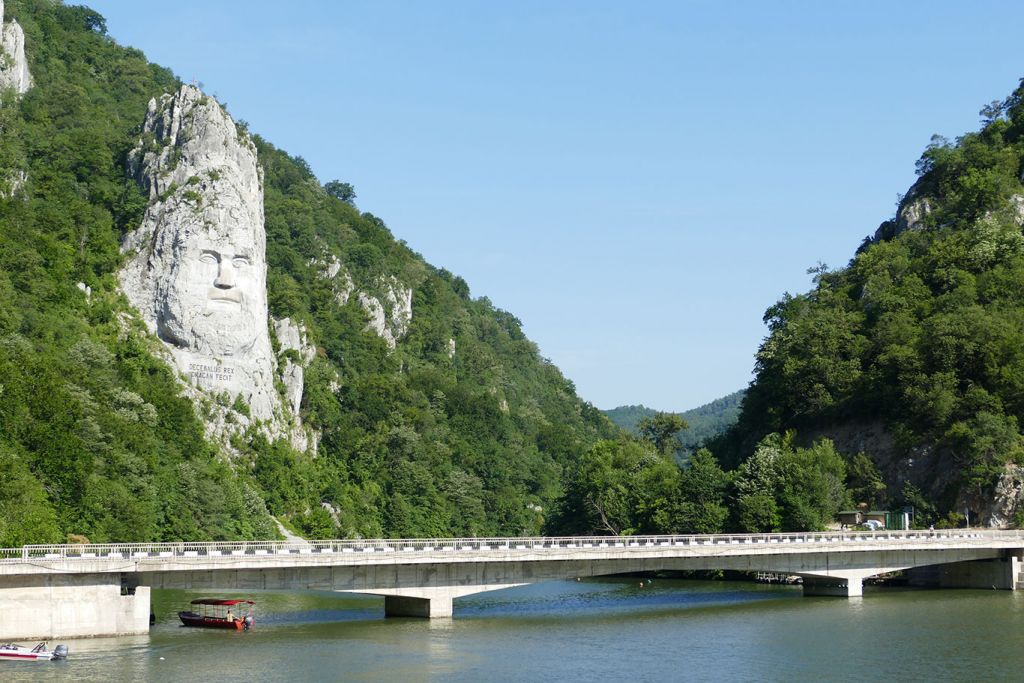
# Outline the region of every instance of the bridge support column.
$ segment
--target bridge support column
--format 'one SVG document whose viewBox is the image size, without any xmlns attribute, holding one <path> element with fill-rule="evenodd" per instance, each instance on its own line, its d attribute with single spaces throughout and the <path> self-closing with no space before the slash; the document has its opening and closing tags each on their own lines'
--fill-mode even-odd
<svg viewBox="0 0 1024 683">
<path fill-rule="evenodd" d="M 150 590 L 148 586 L 125 588 L 131 594 L 123 595 L 120 573 L 102 574 L 61 574 L 0 577 L 0 642 L 9 640 L 104 636 L 148 633 L 149 627 L 150 603 Z"/>
<path fill-rule="evenodd" d="M 406 617 L 434 618 L 451 617 L 453 613 L 453 599 L 449 596 L 440 596 L 428 598 L 387 595 L 385 599 L 385 616 Z"/>
<path fill-rule="evenodd" d="M 803 592 L 804 596 L 863 597 L 863 580 L 860 576 L 852 577 L 837 577 L 803 576 Z"/>
</svg>

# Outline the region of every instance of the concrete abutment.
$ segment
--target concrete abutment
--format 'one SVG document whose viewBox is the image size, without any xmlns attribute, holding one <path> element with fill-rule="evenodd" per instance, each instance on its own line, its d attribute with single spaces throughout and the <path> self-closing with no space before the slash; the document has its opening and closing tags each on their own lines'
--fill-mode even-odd
<svg viewBox="0 0 1024 683">
<path fill-rule="evenodd" d="M 150 587 L 137 585 L 130 594 L 123 594 L 121 575 L 114 573 L 107 574 L 41 575 L 0 577 L 0 641 L 23 639 L 42 639 L 140 634 L 148 633 L 150 612 Z"/>
</svg>

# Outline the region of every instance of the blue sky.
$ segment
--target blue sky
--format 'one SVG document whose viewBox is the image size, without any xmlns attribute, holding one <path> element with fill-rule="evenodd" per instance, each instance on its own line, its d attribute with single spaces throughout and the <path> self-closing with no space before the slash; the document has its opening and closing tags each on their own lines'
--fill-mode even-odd
<svg viewBox="0 0 1024 683">
<path fill-rule="evenodd" d="M 306 159 L 322 181 L 338 178 L 356 186 L 358 207 L 384 218 L 394 234 L 434 264 L 464 276 L 473 291 L 521 318 L 527 335 L 574 381 L 581 396 L 603 409 L 637 402 L 665 410 L 686 410 L 747 385 L 763 334 L 762 312 L 783 294 L 810 288 L 809 266 L 844 266 L 863 238 L 894 213 L 897 196 L 914 182 L 914 163 L 934 132 L 953 137 L 978 127 L 980 106 L 1008 94 L 1024 74 L 1024 2 L 968 2 L 322 2 L 82 0 L 107 17 L 109 34 L 226 102 L 230 112 L 277 146 Z"/>
</svg>

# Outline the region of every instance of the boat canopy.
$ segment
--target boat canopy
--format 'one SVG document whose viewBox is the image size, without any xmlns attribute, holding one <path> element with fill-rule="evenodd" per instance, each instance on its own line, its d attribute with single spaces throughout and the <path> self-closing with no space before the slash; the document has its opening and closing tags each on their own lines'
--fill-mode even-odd
<svg viewBox="0 0 1024 683">
<path fill-rule="evenodd" d="M 196 605 L 208 605 L 231 606 L 239 604 L 256 604 L 254 601 L 241 599 L 219 599 L 206 598 L 202 599 L 196 599 L 191 601 L 191 604 Z"/>
</svg>

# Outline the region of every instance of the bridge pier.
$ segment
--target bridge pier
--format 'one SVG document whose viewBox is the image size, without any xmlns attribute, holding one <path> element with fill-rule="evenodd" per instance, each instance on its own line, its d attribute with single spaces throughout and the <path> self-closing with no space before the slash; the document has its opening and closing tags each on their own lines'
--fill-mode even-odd
<svg viewBox="0 0 1024 683">
<path fill-rule="evenodd" d="M 804 575 L 803 580 L 803 593 L 804 597 L 813 596 L 845 597 L 850 598 L 863 596 L 863 580 L 860 576 L 850 577 L 834 577 L 808 576 Z"/>
<path fill-rule="evenodd" d="M 522 583 L 507 583 L 498 585 L 450 585 L 362 590 L 344 590 L 339 592 L 357 592 L 381 595 L 385 597 L 385 617 L 448 618 L 453 617 L 453 602 L 455 598 L 522 585 Z"/>
<path fill-rule="evenodd" d="M 453 616 L 453 601 L 451 597 L 442 597 L 424 598 L 393 595 L 386 595 L 385 600 L 385 617 L 445 618 Z"/>
<path fill-rule="evenodd" d="M 908 585 L 944 588 L 974 588 L 1004 590 L 1016 590 L 1021 588 L 1022 570 L 1022 555 L 1020 551 L 1013 551 L 1001 558 L 960 562 L 911 568 L 905 572 Z"/>
</svg>

